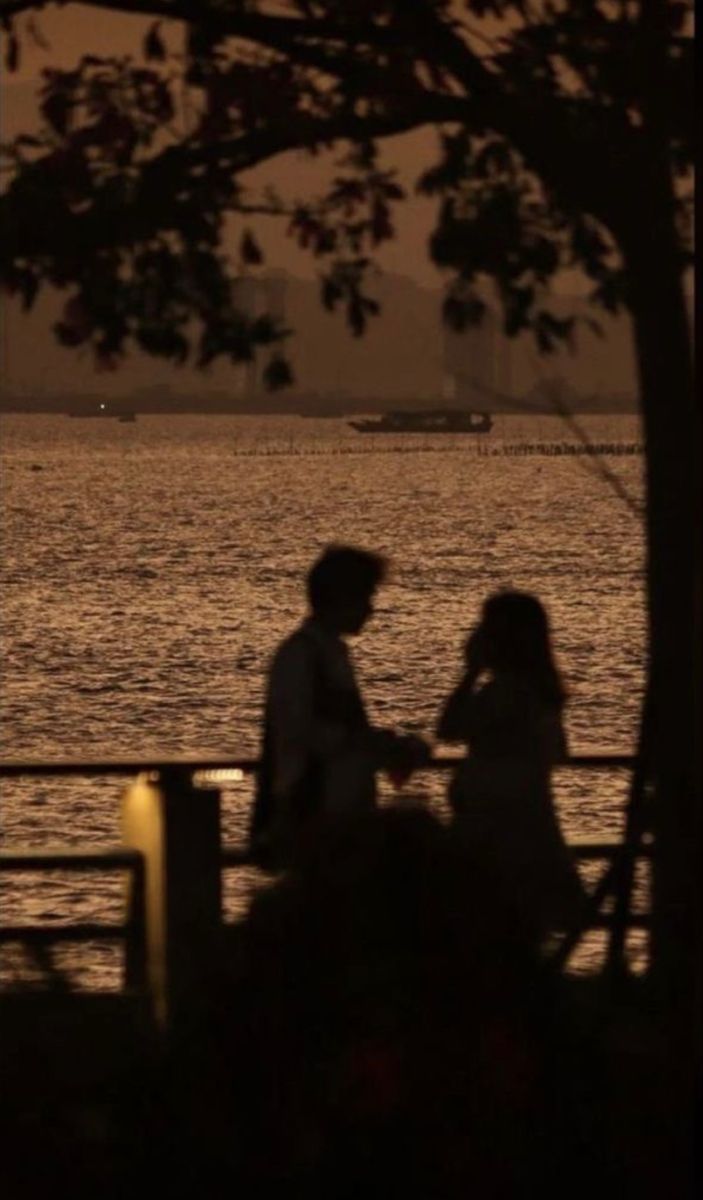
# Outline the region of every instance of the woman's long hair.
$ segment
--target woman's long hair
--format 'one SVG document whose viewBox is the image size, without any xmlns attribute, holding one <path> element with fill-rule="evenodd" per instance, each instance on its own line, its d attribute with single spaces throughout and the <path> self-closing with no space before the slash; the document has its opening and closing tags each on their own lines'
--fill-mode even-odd
<svg viewBox="0 0 703 1200">
<path fill-rule="evenodd" d="M 493 670 L 508 670 L 528 679 L 546 702 L 561 707 L 566 700 L 566 691 L 553 656 L 548 618 L 544 607 L 534 595 L 514 591 L 503 591 L 492 596 L 484 603 L 481 623 L 486 665 Z"/>
</svg>

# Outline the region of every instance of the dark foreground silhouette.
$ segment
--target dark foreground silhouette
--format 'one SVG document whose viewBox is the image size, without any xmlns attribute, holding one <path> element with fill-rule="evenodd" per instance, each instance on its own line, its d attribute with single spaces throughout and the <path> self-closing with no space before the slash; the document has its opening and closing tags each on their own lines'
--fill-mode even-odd
<svg viewBox="0 0 703 1200">
<path fill-rule="evenodd" d="M 435 1200 L 520 1200 L 558 1189 L 574 1200 L 601 1194 L 637 1198 L 686 1195 L 684 1153 L 690 1134 L 666 1088 L 682 1091 L 671 1072 L 664 1075 L 647 1025 L 614 1039 L 597 1009 L 579 1010 L 539 951 L 545 931 L 573 919 L 582 897 L 552 810 L 548 776 L 564 750 L 560 716 L 564 695 L 551 659 L 542 608 L 534 598 L 505 594 L 488 601 L 480 629 L 468 639 L 466 675 L 444 709 L 439 732 L 470 746 L 451 789 L 455 820 L 449 829 L 419 807 L 378 808 L 373 783 L 378 766 L 406 776 L 426 755 L 424 743 L 370 727 L 342 638 L 364 627 L 383 565 L 373 556 L 345 547 L 325 554 L 308 577 L 312 617 L 284 643 L 271 673 L 262 773 L 253 830 L 259 861 L 288 868 L 254 900 L 246 921 L 226 929 L 212 949 L 192 946 L 202 986 L 178 1012 L 167 1039 L 158 1038 L 138 1007 L 77 1020 L 68 996 L 17 1013 L 19 1037 L 1 1053 L 7 1084 L 0 1096 L 1 1163 L 10 1200 L 56 1193 L 107 1199 L 148 1195 L 217 1197 L 229 1193 L 346 1200 L 368 1195 Z"/>
<path fill-rule="evenodd" d="M 332 823 L 283 880 L 260 895 L 230 943 L 227 973 L 214 990 L 220 1002 L 201 1015 L 211 1041 L 210 1084 L 222 1089 L 221 1113 L 237 1111 L 237 1172 L 258 1186 L 280 1184 L 323 1196 L 353 1197 L 380 1188 L 388 1195 L 449 1196 L 516 1196 L 526 1194 L 554 1170 L 574 1172 L 577 1180 L 591 1177 L 600 1142 L 588 1096 L 593 1062 L 584 1060 L 560 1010 L 561 1001 L 516 913 L 481 863 L 468 861 L 466 851 L 429 813 L 405 809 L 378 812 L 360 820 Z"/>
<path fill-rule="evenodd" d="M 203 1196 L 280 1194 L 345 1200 L 361 1196 L 522 1199 L 558 1189 L 571 1197 L 684 1197 L 690 1129 L 682 1123 L 672 1075 L 664 1076 L 639 998 L 632 1008 L 641 1025 L 620 1024 L 625 1040 L 614 1042 L 601 1016 L 583 1018 L 568 1002 L 561 979 L 545 972 L 531 934 L 487 867 L 426 812 L 399 808 L 328 826 L 276 884 L 259 894 L 246 921 L 225 931 L 196 1003 L 162 1043 L 137 1022 L 74 1023 L 70 1039 L 60 1022 L 62 1005 L 52 1002 L 22 1036 L 2 1046 L 5 1087 L 0 1099 L 4 1195 L 12 1199 L 65 1193 L 75 1197 Z"/>
</svg>

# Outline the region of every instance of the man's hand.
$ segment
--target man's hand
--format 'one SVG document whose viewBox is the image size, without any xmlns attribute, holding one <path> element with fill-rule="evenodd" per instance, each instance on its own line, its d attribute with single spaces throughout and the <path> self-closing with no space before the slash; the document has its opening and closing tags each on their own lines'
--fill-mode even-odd
<svg viewBox="0 0 703 1200">
<path fill-rule="evenodd" d="M 389 777 L 396 788 L 402 787 L 407 781 L 415 770 L 427 765 L 431 758 L 431 747 L 423 738 L 417 735 L 395 735 L 395 742 L 389 749 L 386 767 Z"/>
</svg>

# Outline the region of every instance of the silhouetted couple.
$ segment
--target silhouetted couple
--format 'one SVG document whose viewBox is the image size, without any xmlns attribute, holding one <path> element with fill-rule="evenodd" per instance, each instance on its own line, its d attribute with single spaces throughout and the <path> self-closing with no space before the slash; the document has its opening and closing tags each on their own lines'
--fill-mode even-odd
<svg viewBox="0 0 703 1200">
<path fill-rule="evenodd" d="M 456 770 L 449 794 L 457 834 L 471 851 L 489 862 L 501 884 L 532 917 L 539 932 L 565 927 L 581 916 L 585 897 L 555 817 L 550 794 L 550 772 L 567 754 L 562 718 L 565 695 L 553 658 L 546 615 L 538 599 L 515 591 L 493 595 L 484 605 L 482 620 L 466 641 L 464 677 L 445 704 L 437 731 L 440 739 L 468 745 L 469 753 Z M 253 849 L 260 862 L 273 866 L 289 865 L 326 823 L 352 821 L 375 810 L 375 773 L 383 768 L 400 781 L 429 760 L 429 746 L 423 739 L 373 727 L 368 720 L 344 638 L 360 633 L 373 611 L 373 597 L 383 578 L 386 564 L 379 556 L 352 547 L 331 546 L 314 565 L 306 578 L 310 616 L 277 650 L 270 670 L 262 757 L 252 830 Z"/>
</svg>

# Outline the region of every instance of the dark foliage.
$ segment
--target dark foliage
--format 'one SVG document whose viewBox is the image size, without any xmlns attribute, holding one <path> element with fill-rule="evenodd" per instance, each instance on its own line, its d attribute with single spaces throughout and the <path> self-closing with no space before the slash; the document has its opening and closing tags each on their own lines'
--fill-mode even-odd
<svg viewBox="0 0 703 1200">
<path fill-rule="evenodd" d="M 591 281 L 593 302 L 613 312 L 630 301 L 622 248 L 640 199 L 654 89 L 676 179 L 682 267 L 689 251 L 693 105 L 689 2 L 655 3 L 668 43 L 663 68 L 653 75 L 647 4 L 581 0 L 569 3 L 472 0 L 458 6 L 439 0 L 370 0 L 352 5 L 335 0 L 291 0 L 287 6 L 243 0 L 102 0 L 96 7 L 153 15 L 139 59 L 83 57 L 74 69 L 46 71 L 40 101 L 41 131 L 3 146 L 4 186 L 0 200 L 2 286 L 29 307 L 46 284 L 68 293 L 56 335 L 65 346 L 90 346 L 102 366 L 111 367 L 133 346 L 180 363 L 192 358 L 202 367 L 221 356 L 238 363 L 287 335 L 277 319 L 253 320 L 233 300 L 233 280 L 261 270 L 264 254 L 245 224 L 257 210 L 282 215 L 291 236 L 320 261 L 321 300 L 329 309 L 342 308 L 354 334 L 361 334 L 378 307 L 365 290 L 375 250 L 394 234 L 393 209 L 405 196 L 394 175 L 379 166 L 378 139 L 431 123 L 438 131 L 438 157 L 418 179 L 419 190 L 438 198 L 438 216 L 430 253 L 449 278 L 445 316 L 456 328 L 482 320 L 487 288 L 499 297 L 508 335 L 530 328 L 544 353 L 573 336 L 573 325 L 549 309 L 550 284 L 563 268 L 579 268 Z M 240 178 L 249 167 L 288 150 L 336 151 L 340 165 L 326 193 L 288 207 L 273 197 L 252 195 Z M 5 64 L 15 71 L 24 43 L 41 36 L 23 13 L 42 6 L 29 0 L 0 0 L 6 29 Z M 167 35 L 170 16 L 187 23 L 184 51 L 176 53 Z M 286 380 L 280 349 L 266 374 L 274 385 Z"/>
</svg>

